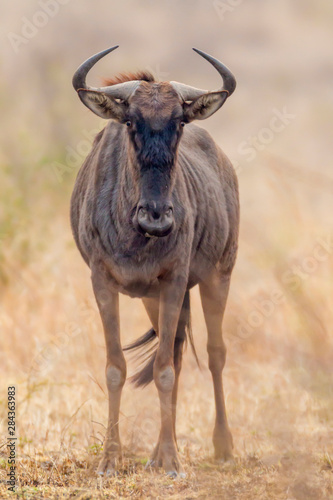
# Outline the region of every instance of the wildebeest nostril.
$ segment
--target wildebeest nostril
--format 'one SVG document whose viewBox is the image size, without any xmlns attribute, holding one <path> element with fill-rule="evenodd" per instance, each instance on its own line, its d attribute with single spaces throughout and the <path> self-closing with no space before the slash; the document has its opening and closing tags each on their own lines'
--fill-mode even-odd
<svg viewBox="0 0 333 500">
<path fill-rule="evenodd" d="M 153 219 L 158 220 L 166 216 L 167 217 L 171 217 L 173 213 L 173 206 L 170 204 L 168 204 L 161 207 L 156 206 L 156 208 L 152 210 L 152 215 Z"/>
<path fill-rule="evenodd" d="M 145 216 L 148 214 L 148 211 L 146 207 L 144 206 L 139 206 L 138 209 L 138 213 L 139 211 L 140 215 Z"/>
<path fill-rule="evenodd" d="M 171 205 L 167 206 L 166 205 L 164 213 L 167 217 L 171 217 L 173 213 L 173 206 Z"/>
<path fill-rule="evenodd" d="M 171 201 L 150 200 L 148 201 L 143 199 L 138 203 L 137 210 L 137 218 L 136 223 L 140 232 L 144 234 L 147 238 L 147 235 L 160 237 L 168 235 L 172 230 L 174 226 L 173 211 L 173 207 Z"/>
<path fill-rule="evenodd" d="M 163 221 L 164 217 L 171 218 L 173 214 L 173 205 L 169 201 L 166 203 L 162 203 L 154 201 L 144 202 L 139 203 L 137 210 L 138 217 L 141 219 L 145 219 L 153 221 Z"/>
</svg>

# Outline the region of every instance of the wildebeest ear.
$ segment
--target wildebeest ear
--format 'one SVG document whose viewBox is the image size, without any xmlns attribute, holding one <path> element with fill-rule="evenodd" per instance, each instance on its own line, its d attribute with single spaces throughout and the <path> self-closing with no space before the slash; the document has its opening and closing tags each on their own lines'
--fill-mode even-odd
<svg viewBox="0 0 333 500">
<path fill-rule="evenodd" d="M 201 120 L 205 119 L 209 117 L 219 109 L 223 104 L 228 96 L 229 95 L 227 91 L 218 91 L 204 94 L 191 103 L 184 103 L 184 116 L 188 122 L 195 120 Z"/>
<path fill-rule="evenodd" d="M 82 102 L 86 106 L 97 115 L 105 119 L 114 119 L 118 121 L 123 121 L 125 116 L 126 104 L 122 101 L 118 101 L 102 92 L 79 89 L 78 94 Z"/>
</svg>

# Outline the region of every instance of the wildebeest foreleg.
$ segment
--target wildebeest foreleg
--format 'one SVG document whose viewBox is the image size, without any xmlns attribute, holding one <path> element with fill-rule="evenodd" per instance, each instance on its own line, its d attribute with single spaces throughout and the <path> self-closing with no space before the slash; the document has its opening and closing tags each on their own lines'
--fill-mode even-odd
<svg viewBox="0 0 333 500">
<path fill-rule="evenodd" d="M 228 426 L 225 405 L 222 381 L 222 372 L 225 364 L 226 356 L 226 348 L 222 336 L 222 322 L 229 289 L 230 277 L 221 277 L 216 273 L 200 285 L 200 290 L 203 310 L 208 332 L 208 338 L 207 347 L 209 358 L 209 368 L 211 372 L 213 380 L 216 410 L 216 418 L 213 436 L 213 441 L 216 458 L 226 460 L 232 457 L 232 449 L 233 447 L 232 436 Z"/>
<path fill-rule="evenodd" d="M 173 421 L 174 437 L 176 441 L 176 410 L 177 404 L 178 382 L 182 364 L 182 358 L 184 342 L 186 337 L 186 323 L 187 325 L 189 311 L 185 309 L 183 304 L 178 323 L 174 347 L 174 360 L 175 380 L 172 395 L 172 407 Z M 158 336 L 158 334 L 159 299 L 144 298 L 143 302 L 153 327 Z M 158 441 L 149 463 L 151 466 L 155 462 L 159 447 L 159 441 Z"/>
<path fill-rule="evenodd" d="M 106 378 L 109 400 L 109 414 L 107 430 L 104 443 L 103 455 L 98 468 L 98 473 L 102 475 L 113 475 L 116 471 L 117 465 L 121 460 L 121 444 L 119 434 L 119 412 L 121 395 L 123 386 L 126 379 L 126 364 L 120 341 L 119 320 L 119 298 L 118 293 L 114 293 L 109 290 L 105 278 L 98 273 L 92 274 L 92 281 L 96 300 L 99 308 L 104 329 L 107 356 L 106 371 Z"/>
<path fill-rule="evenodd" d="M 179 460 L 174 432 L 175 412 L 173 405 L 176 399 L 177 389 L 174 393 L 176 378 L 179 374 L 178 367 L 176 375 L 174 363 L 174 347 L 177 328 L 184 297 L 186 285 L 186 281 L 182 280 L 172 280 L 161 284 L 160 302 L 159 311 L 159 343 L 154 366 L 154 379 L 159 394 L 161 414 L 161 427 L 158 446 L 155 450 L 154 457 L 157 466 L 162 466 L 168 474 L 174 477 L 178 473 L 183 474 L 182 467 Z"/>
</svg>

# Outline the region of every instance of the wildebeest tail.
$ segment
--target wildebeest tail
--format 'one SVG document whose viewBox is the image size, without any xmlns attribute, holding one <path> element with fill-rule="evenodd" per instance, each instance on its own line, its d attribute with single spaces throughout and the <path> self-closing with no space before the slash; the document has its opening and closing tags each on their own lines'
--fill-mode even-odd
<svg viewBox="0 0 333 500">
<path fill-rule="evenodd" d="M 146 350 L 145 350 L 137 355 L 136 359 L 140 361 L 140 367 L 137 373 L 134 374 L 130 379 L 133 384 L 137 387 L 143 387 L 149 384 L 153 379 L 153 368 L 156 356 L 158 342 L 156 342 Z M 142 336 L 132 343 L 128 345 L 123 348 L 124 351 L 133 350 L 138 350 L 157 339 L 157 335 L 154 329 L 152 328 Z"/>
<path fill-rule="evenodd" d="M 144 387 L 153 381 L 153 370 L 158 344 L 158 338 L 155 331 L 152 327 L 149 331 L 132 343 L 123 348 L 124 351 L 135 350 L 143 350 L 137 356 L 136 360 L 139 360 L 139 370 L 130 379 L 133 384 L 137 387 Z M 185 332 L 180 329 L 176 332 L 179 334 L 185 335 L 185 340 L 189 341 L 198 366 L 200 366 L 194 343 L 191 326 L 190 311 L 190 296 L 189 291 L 187 291 L 184 298 L 180 318 L 180 322 L 184 323 L 185 328 Z M 148 349 L 142 349 L 147 345 L 155 341 Z M 176 338 L 178 341 L 181 337 L 177 336 Z"/>
<path fill-rule="evenodd" d="M 192 351 L 198 366 L 200 369 L 200 364 L 196 351 L 194 343 L 192 328 L 191 318 L 190 297 L 190 293 L 187 289 L 184 299 L 181 314 L 185 314 L 185 332 L 186 334 L 185 341 L 189 341 L 191 348 Z"/>
</svg>

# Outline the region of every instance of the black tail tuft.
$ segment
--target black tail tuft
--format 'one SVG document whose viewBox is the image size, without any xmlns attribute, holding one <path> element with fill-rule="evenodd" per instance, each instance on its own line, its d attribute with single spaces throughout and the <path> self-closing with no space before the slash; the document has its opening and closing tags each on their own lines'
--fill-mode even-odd
<svg viewBox="0 0 333 500">
<path fill-rule="evenodd" d="M 132 343 L 124 347 L 123 346 L 123 351 L 131 350 L 133 349 L 137 349 L 149 343 L 157 337 L 155 330 L 152 328 L 142 336 Z"/>
<path fill-rule="evenodd" d="M 141 365 L 143 365 L 138 372 L 133 375 L 130 379 L 133 384 L 137 387 L 144 387 L 153 381 L 153 368 L 155 360 L 157 348 L 157 342 L 152 347 L 143 353 L 138 355 L 138 359 L 142 358 L 141 359 Z M 142 336 L 132 343 L 128 345 L 123 348 L 124 351 L 131 350 L 137 350 L 150 343 L 157 338 L 157 334 L 153 328 L 152 328 Z"/>
<path fill-rule="evenodd" d="M 186 335 L 186 340 L 188 340 L 190 344 L 192 352 L 194 356 L 199 369 L 201 369 L 200 363 L 197 354 L 194 343 L 192 328 L 191 317 L 190 310 L 191 312 L 190 303 L 190 293 L 188 290 L 185 295 L 182 310 L 186 315 L 186 321 L 185 329 Z"/>
<path fill-rule="evenodd" d="M 131 381 L 135 387 L 144 387 L 148 385 L 149 383 L 153 381 L 153 369 L 156 356 L 157 349 L 157 345 L 153 353 L 149 358 L 147 362 L 143 367 L 142 369 L 141 369 L 131 377 Z"/>
<path fill-rule="evenodd" d="M 144 387 L 153 381 L 153 370 L 158 344 L 156 341 L 148 350 L 144 351 L 137 356 L 137 359 L 141 360 L 139 371 L 130 378 L 131 382 L 137 387 Z M 185 324 L 185 329 L 186 339 L 188 339 L 190 343 L 192 351 L 195 357 L 197 363 L 200 369 L 199 360 L 195 349 L 191 326 L 190 313 L 190 294 L 188 290 L 185 295 L 181 314 Z M 149 331 L 132 343 L 123 348 L 124 351 L 140 349 L 150 343 L 158 337 L 153 327 Z"/>
</svg>

